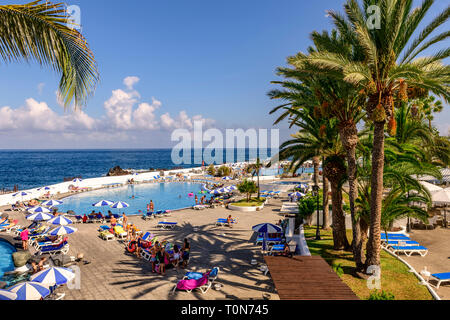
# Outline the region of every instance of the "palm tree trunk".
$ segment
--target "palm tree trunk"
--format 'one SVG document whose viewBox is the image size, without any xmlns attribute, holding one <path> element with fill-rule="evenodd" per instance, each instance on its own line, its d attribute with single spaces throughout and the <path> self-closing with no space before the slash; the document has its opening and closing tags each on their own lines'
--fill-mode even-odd
<svg viewBox="0 0 450 320">
<path fill-rule="evenodd" d="M 346 150 L 347 160 L 347 171 L 349 187 L 349 200 L 352 223 L 352 249 L 357 271 L 361 271 L 365 268 L 362 260 L 363 255 L 362 246 L 360 225 L 355 213 L 355 201 L 358 195 L 358 191 L 356 185 L 357 164 L 356 161 L 356 148 L 358 141 L 357 130 L 356 125 L 352 124 L 348 126 L 342 127 L 340 131 L 342 142 Z"/>
<path fill-rule="evenodd" d="M 313 175 L 314 185 L 316 185 L 316 187 L 319 183 L 319 171 L 320 159 L 317 155 L 316 157 L 313 157 L 314 177 Z"/>
<path fill-rule="evenodd" d="M 327 230 L 330 228 L 329 213 L 329 182 L 325 175 L 323 173 L 323 222 L 322 229 Z"/>
<path fill-rule="evenodd" d="M 383 189 L 384 152 L 384 144 L 385 138 L 384 133 L 385 121 L 381 122 L 374 122 L 374 135 L 372 155 L 371 195 L 370 220 L 370 233 L 368 243 L 367 242 L 366 268 L 373 265 L 380 266 L 380 255 L 381 247 L 380 245 L 381 219 Z"/>
<path fill-rule="evenodd" d="M 333 250 L 347 250 L 350 246 L 346 236 L 345 218 L 342 205 L 342 189 L 336 181 L 330 181 L 331 186 L 332 200 L 332 217 L 333 221 L 332 225 L 333 233 Z"/>
</svg>

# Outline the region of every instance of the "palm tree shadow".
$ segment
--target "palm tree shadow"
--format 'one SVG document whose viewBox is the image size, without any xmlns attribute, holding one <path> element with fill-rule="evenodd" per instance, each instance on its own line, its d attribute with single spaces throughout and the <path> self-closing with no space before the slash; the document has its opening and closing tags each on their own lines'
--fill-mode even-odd
<svg viewBox="0 0 450 320">
<path fill-rule="evenodd" d="M 171 292 L 178 280 L 183 277 L 185 272 L 193 270 L 203 272 L 216 266 L 220 268 L 219 276 L 216 281 L 221 283 L 227 290 L 220 294 L 225 299 L 233 299 L 236 294 L 230 294 L 228 290 L 239 292 L 239 290 L 254 291 L 257 296 L 269 291 L 275 293 L 274 285 L 270 277 L 262 275 L 262 273 L 249 263 L 252 259 L 264 262 L 260 253 L 253 243 L 256 235 L 252 234 L 251 238 L 247 240 L 242 237 L 242 233 L 249 231 L 237 228 L 217 227 L 213 225 L 195 226 L 187 222 L 173 230 L 153 230 L 160 240 L 165 240 L 181 246 L 185 238 L 189 240 L 191 248 L 189 265 L 186 270 L 180 269 L 167 270 L 165 277 L 151 272 L 151 264 L 147 261 L 136 257 L 129 259 L 124 259 L 118 262 L 119 267 L 112 269 L 113 281 L 109 284 L 124 289 L 133 289 L 139 291 L 131 298 L 135 299 L 152 297 L 152 293 L 163 286 L 168 288 L 164 298 L 170 300 L 187 297 L 187 293 L 180 291 Z M 210 298 L 208 294 L 203 295 L 200 291 L 193 291 L 189 297 L 201 300 Z"/>
</svg>

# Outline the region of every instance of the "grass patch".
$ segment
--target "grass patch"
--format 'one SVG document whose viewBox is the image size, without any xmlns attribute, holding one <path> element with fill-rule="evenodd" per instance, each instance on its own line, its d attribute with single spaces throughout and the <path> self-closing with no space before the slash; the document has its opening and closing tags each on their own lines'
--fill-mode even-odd
<svg viewBox="0 0 450 320">
<path fill-rule="evenodd" d="M 321 230 L 321 236 L 322 240 L 315 240 L 316 227 L 305 226 L 304 228 L 308 246 L 312 255 L 318 255 L 325 259 L 330 266 L 337 272 L 340 277 L 353 291 L 360 299 L 367 300 L 374 291 L 368 289 L 366 280 L 360 278 L 353 274 L 354 267 L 353 256 L 351 252 L 333 250 L 332 231 Z M 381 252 L 381 289 L 394 295 L 395 300 L 433 300 L 433 298 L 425 286 L 419 284 L 419 281 L 414 274 L 409 272 L 407 267 L 401 262 L 383 250 Z M 352 236 L 352 231 L 347 229 L 347 237 L 351 242 Z"/>
<path fill-rule="evenodd" d="M 232 203 L 231 204 L 231 205 L 245 207 L 257 206 L 261 206 L 265 201 L 264 199 L 259 198 L 251 198 L 250 201 L 246 202 L 248 201 L 245 199 Z"/>
</svg>

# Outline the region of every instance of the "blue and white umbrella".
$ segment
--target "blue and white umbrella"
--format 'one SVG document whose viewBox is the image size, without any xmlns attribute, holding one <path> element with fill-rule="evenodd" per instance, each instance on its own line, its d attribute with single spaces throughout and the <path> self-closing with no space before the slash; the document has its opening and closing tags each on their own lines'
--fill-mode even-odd
<svg viewBox="0 0 450 320">
<path fill-rule="evenodd" d="M 91 205 L 95 207 L 110 206 L 114 204 L 114 202 L 107 200 L 102 200 L 96 203 L 95 203 Z"/>
<path fill-rule="evenodd" d="M 281 227 L 275 225 L 270 223 L 263 223 L 252 227 L 252 230 L 259 233 L 278 233 L 282 232 L 282 231 Z"/>
<path fill-rule="evenodd" d="M 52 214 L 46 213 L 35 213 L 33 214 L 29 215 L 25 218 L 28 220 L 35 221 L 46 221 L 52 219 L 54 216 Z"/>
<path fill-rule="evenodd" d="M 28 212 L 33 214 L 34 213 L 49 213 L 51 212 L 48 208 L 39 206 L 35 206 L 37 207 L 33 207 L 27 210 Z"/>
<path fill-rule="evenodd" d="M 266 242 L 267 234 L 272 233 L 278 233 L 282 232 L 282 231 L 281 227 L 268 223 L 264 223 L 252 227 L 252 230 L 258 233 L 264 233 L 262 245 L 262 250 L 266 250 Z"/>
<path fill-rule="evenodd" d="M 41 203 L 41 205 L 47 207 L 51 207 L 63 204 L 63 201 L 55 200 L 47 200 L 49 201 L 45 201 Z"/>
<path fill-rule="evenodd" d="M 54 229 L 49 232 L 49 235 L 54 236 L 60 236 L 68 234 L 71 234 L 77 231 L 77 229 L 72 227 L 66 226 L 63 225 Z"/>
<path fill-rule="evenodd" d="M 294 196 L 300 197 L 304 197 L 306 195 L 300 192 L 295 192 L 293 193 L 288 194 L 289 197 Z"/>
<path fill-rule="evenodd" d="M 18 192 L 12 195 L 15 197 L 20 196 L 22 197 L 30 194 L 30 193 L 23 191 L 22 192 Z"/>
<path fill-rule="evenodd" d="M 111 208 L 122 209 L 120 208 L 125 208 L 129 207 L 129 204 L 125 203 L 127 202 L 118 201 L 111 205 Z"/>
<path fill-rule="evenodd" d="M 39 300 L 42 298 L 44 298 L 50 294 L 50 291 L 48 287 L 40 283 L 34 282 L 27 282 L 21 283 L 16 285 L 9 289 L 9 291 L 17 294 L 17 300 Z"/>
<path fill-rule="evenodd" d="M 47 222 L 54 225 L 68 225 L 73 223 L 72 220 L 71 220 L 64 216 L 58 216 L 54 218 L 53 218 Z"/>
<path fill-rule="evenodd" d="M 74 272 L 70 269 L 57 267 L 53 267 L 48 269 L 41 271 L 31 276 L 30 279 L 31 281 L 40 283 L 44 285 L 52 286 L 57 285 L 62 285 L 73 280 L 75 276 Z"/>
<path fill-rule="evenodd" d="M 0 289 L 0 301 L 5 300 L 16 300 L 17 298 L 17 294 L 9 291 L 10 290 L 6 290 Z"/>
</svg>

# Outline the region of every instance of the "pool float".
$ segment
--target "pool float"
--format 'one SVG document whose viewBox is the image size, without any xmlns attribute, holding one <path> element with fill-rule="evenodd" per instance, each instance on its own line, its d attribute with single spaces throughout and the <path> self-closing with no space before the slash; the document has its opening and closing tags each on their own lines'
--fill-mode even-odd
<svg viewBox="0 0 450 320">
<path fill-rule="evenodd" d="M 137 245 L 136 241 L 130 241 L 130 242 L 126 248 L 129 253 L 134 253 L 136 251 Z"/>
</svg>

